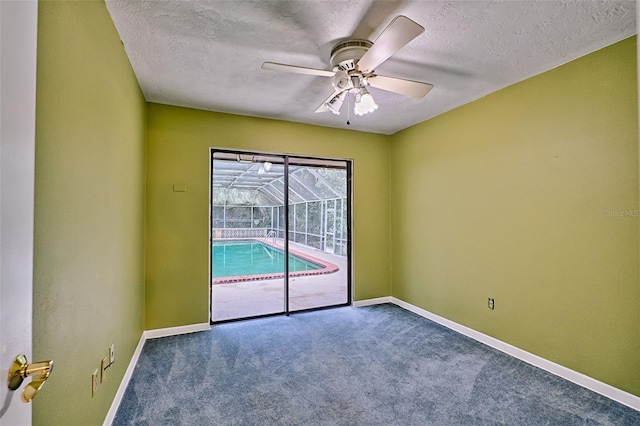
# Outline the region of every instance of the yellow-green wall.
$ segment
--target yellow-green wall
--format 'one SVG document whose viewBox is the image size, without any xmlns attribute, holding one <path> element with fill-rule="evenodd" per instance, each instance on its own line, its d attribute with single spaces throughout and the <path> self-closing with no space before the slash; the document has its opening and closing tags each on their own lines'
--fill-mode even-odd
<svg viewBox="0 0 640 426">
<path fill-rule="evenodd" d="M 208 322 L 209 147 L 353 159 L 355 300 L 391 295 L 640 396 L 640 303 L 638 197 L 637 95 L 635 37 L 393 135 L 385 136 L 145 103 L 104 2 L 39 2 L 34 281 L 34 359 L 55 359 L 55 371 L 34 403 L 34 424 L 102 424 L 143 330 Z M 90 394 L 90 375 L 113 342 L 117 360 L 93 399 Z M 186 193 L 172 192 L 172 184 L 187 184 Z M 487 296 L 496 298 L 496 310 L 486 309 Z"/>
<path fill-rule="evenodd" d="M 102 424 L 143 330 L 144 294 L 144 154 L 146 104 L 113 24 L 103 2 L 58 2 L 40 1 L 39 6 L 37 77 L 34 289 L 34 359 L 54 359 L 54 371 L 33 404 L 33 423 L 45 425 L 89 425 Z M 109 368 L 107 380 L 101 384 L 95 397 L 91 398 L 91 375 L 107 352 L 111 343 L 115 343 L 116 363 Z"/>
<path fill-rule="evenodd" d="M 640 395 L 640 324 L 638 157 L 636 38 L 633 37 L 391 136 L 391 173 L 392 295 L 410 303 L 636 395 Z M 487 297 L 495 297 L 495 311 L 487 308 Z"/>
<path fill-rule="evenodd" d="M 152 329 L 208 322 L 209 274 L 208 269 L 209 185 L 210 147 L 215 147 L 338 158 L 353 159 L 354 216 L 353 221 L 354 259 L 354 296 L 356 300 L 389 296 L 389 180 L 388 167 L 389 145 L 385 136 L 286 122 L 231 115 L 148 103 L 147 178 L 146 303 L 146 329 Z M 187 184 L 187 192 L 172 192 L 172 184 Z"/>
</svg>

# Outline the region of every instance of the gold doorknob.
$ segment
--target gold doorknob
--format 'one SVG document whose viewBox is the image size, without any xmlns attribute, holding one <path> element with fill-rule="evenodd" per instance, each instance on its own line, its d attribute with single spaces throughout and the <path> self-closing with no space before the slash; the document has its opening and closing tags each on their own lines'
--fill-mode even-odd
<svg viewBox="0 0 640 426">
<path fill-rule="evenodd" d="M 25 355 L 18 355 L 10 368 L 8 380 L 8 386 L 10 390 L 17 390 L 20 386 L 26 377 L 32 377 L 32 381 L 25 388 L 22 394 L 22 401 L 29 402 L 35 397 L 46 381 L 53 369 L 53 361 L 50 360 L 29 364 Z"/>
</svg>

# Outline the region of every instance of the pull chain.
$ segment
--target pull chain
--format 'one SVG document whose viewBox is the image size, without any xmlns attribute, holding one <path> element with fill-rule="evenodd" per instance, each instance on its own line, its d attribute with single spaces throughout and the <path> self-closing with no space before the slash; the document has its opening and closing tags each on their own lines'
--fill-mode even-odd
<svg viewBox="0 0 640 426">
<path fill-rule="evenodd" d="M 351 109 L 350 104 L 350 99 L 349 92 L 347 92 L 348 107 L 347 116 L 347 120 L 346 124 L 349 125 L 350 125 L 350 113 Z"/>
</svg>

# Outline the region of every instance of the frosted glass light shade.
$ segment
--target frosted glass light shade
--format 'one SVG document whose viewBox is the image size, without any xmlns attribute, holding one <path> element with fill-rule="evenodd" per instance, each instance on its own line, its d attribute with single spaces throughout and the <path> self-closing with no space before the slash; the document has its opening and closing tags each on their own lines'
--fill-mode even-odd
<svg viewBox="0 0 640 426">
<path fill-rule="evenodd" d="M 378 107 L 373 98 L 369 93 L 364 93 L 366 94 L 361 95 L 354 105 L 354 114 L 361 116 L 371 112 L 375 111 Z"/>
</svg>

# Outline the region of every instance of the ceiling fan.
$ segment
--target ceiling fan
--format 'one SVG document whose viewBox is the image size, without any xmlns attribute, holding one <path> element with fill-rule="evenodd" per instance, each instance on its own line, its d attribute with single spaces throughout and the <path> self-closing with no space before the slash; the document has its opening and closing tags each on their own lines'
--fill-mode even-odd
<svg viewBox="0 0 640 426">
<path fill-rule="evenodd" d="M 421 26 L 407 17 L 400 15 L 391 22 L 373 43 L 367 40 L 353 39 L 343 41 L 335 45 L 331 51 L 330 62 L 333 70 L 324 70 L 270 62 L 262 63 L 262 69 L 333 78 L 334 92 L 317 108 L 316 113 L 331 111 L 334 115 L 339 115 L 341 106 L 349 92 L 355 95 L 354 112 L 358 115 L 363 115 L 378 109 L 377 105 L 367 90 L 368 86 L 416 98 L 422 98 L 432 89 L 433 85 L 426 83 L 375 74 L 375 69 L 395 53 L 419 35 L 423 33 L 425 29 Z"/>
</svg>

